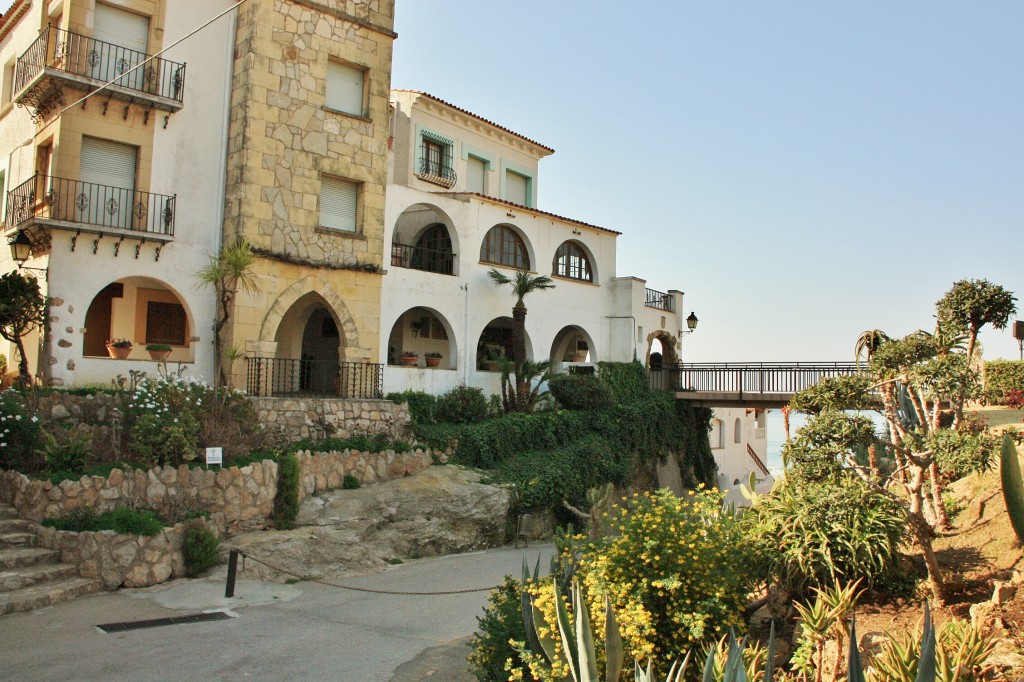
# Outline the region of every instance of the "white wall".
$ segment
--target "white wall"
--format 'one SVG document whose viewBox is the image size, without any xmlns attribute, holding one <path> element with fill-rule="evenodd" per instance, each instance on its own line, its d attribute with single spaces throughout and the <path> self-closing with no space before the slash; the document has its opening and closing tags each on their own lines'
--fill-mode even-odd
<svg viewBox="0 0 1024 682">
<path fill-rule="evenodd" d="M 721 447 L 719 447 L 714 429 L 711 438 L 712 453 L 719 468 L 718 487 L 727 492 L 727 501 L 732 501 L 739 505 L 748 504 L 740 492 L 739 485 L 747 483 L 750 473 L 754 473 L 757 480 L 756 492 L 763 493 L 769 491 L 775 479 L 770 475 L 766 476 L 762 473 L 748 453 L 747 448 L 748 443 L 763 463 L 767 464 L 767 433 L 765 412 L 748 411 L 743 408 L 714 408 L 712 418 L 722 423 Z M 740 426 L 740 437 L 738 441 L 735 437 L 735 426 L 738 419 Z"/>
</svg>

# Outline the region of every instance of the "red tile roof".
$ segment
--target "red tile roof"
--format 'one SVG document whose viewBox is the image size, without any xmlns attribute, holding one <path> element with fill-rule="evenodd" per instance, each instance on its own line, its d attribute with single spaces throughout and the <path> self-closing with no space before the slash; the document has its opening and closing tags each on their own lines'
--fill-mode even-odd
<svg viewBox="0 0 1024 682">
<path fill-rule="evenodd" d="M 512 135 L 548 151 L 550 153 L 554 153 L 554 149 L 549 147 L 498 124 L 482 117 L 467 110 L 461 108 L 437 97 L 425 92 L 416 90 L 411 90 L 395 89 L 394 92 L 403 92 L 415 94 L 426 97 L 453 109 L 470 116 Z"/>
<path fill-rule="evenodd" d="M 20 17 L 24 15 L 26 10 L 30 4 L 30 0 L 16 0 L 6 13 L 0 16 L 0 39 L 7 35 L 17 22 Z"/>
<path fill-rule="evenodd" d="M 574 224 L 615 235 L 621 235 L 621 232 L 569 218 L 552 213 L 529 207 L 475 192 L 439 192 L 432 193 L 443 196 L 470 196 L 477 197 L 498 204 L 511 207 L 539 215 L 545 216 L 569 223 Z"/>
</svg>

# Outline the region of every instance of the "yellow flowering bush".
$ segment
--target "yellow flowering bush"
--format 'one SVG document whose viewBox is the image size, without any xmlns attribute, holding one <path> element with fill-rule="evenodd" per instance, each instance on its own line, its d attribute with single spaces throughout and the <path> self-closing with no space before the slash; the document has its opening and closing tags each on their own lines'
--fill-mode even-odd
<svg viewBox="0 0 1024 682">
<path fill-rule="evenodd" d="M 625 503 L 613 525 L 614 536 L 590 544 L 584 551 L 576 574 L 585 586 L 592 613 L 600 612 L 605 593 L 610 596 L 625 646 L 627 659 L 655 659 L 655 665 L 666 668 L 693 646 L 701 647 L 718 639 L 732 627 L 742 628 L 742 610 L 754 582 L 751 546 L 732 514 L 722 512 L 722 495 L 719 491 L 700 489 L 681 499 L 666 489 L 623 499 Z M 603 623 L 594 618 L 594 639 L 603 639 Z"/>
</svg>

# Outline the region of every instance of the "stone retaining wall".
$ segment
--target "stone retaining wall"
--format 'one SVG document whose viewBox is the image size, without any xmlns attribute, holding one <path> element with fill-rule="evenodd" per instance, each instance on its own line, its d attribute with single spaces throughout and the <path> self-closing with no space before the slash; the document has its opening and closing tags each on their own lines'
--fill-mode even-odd
<svg viewBox="0 0 1024 682">
<path fill-rule="evenodd" d="M 249 398 L 256 408 L 261 421 L 267 428 L 281 428 L 290 440 L 334 438 L 347 439 L 359 435 L 383 435 L 395 440 L 411 440 L 411 420 L 408 404 L 397 404 L 384 400 L 367 400 L 312 398 Z"/>
<path fill-rule="evenodd" d="M 269 460 L 243 466 L 210 471 L 186 466 L 124 471 L 115 468 L 108 477 L 86 476 L 57 484 L 43 480 L 33 480 L 16 471 L 0 471 L 0 501 L 12 505 L 20 517 L 38 522 L 45 518 L 58 517 L 73 509 L 87 505 L 102 513 L 121 506 L 154 510 L 162 518 L 175 519 L 190 511 L 207 511 L 216 518 L 221 531 L 230 534 L 268 527 L 272 516 L 277 480 L 277 463 Z M 345 475 L 352 475 L 365 484 L 405 476 L 431 465 L 431 453 L 421 450 L 399 454 L 392 450 L 376 453 L 345 450 L 323 453 L 299 452 L 300 482 L 300 501 L 311 495 L 342 487 Z"/>
<path fill-rule="evenodd" d="M 60 392 L 55 392 L 51 394 L 39 396 L 36 415 L 44 428 L 59 437 L 65 433 L 73 431 L 90 437 L 92 454 L 102 461 L 119 457 L 121 426 L 120 399 L 116 396 L 105 393 L 78 395 Z"/>
<path fill-rule="evenodd" d="M 202 519 L 195 519 L 166 528 L 153 536 L 119 534 L 113 531 L 81 532 L 62 531 L 42 526 L 38 529 L 39 546 L 59 551 L 61 562 L 76 565 L 82 577 L 101 580 L 104 589 L 113 590 L 122 587 L 144 587 L 158 584 L 172 578 L 184 577 L 186 573 L 182 550 L 186 530 L 194 525 L 205 525 L 216 534 L 216 528 Z"/>
</svg>

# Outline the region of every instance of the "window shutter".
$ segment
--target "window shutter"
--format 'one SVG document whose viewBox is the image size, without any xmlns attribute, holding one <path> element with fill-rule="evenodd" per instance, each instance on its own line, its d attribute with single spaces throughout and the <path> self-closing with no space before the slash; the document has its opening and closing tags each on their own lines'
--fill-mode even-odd
<svg viewBox="0 0 1024 682">
<path fill-rule="evenodd" d="M 327 79 L 327 107 L 334 110 L 357 115 L 363 115 L 363 91 L 364 71 L 345 65 L 329 61 Z"/>
<path fill-rule="evenodd" d="M 483 160 L 473 156 L 469 156 L 467 160 L 467 191 L 485 194 L 485 178 L 486 166 Z"/>
<path fill-rule="evenodd" d="M 136 173 L 136 147 L 102 139 L 82 136 L 79 181 L 127 189 L 134 190 Z"/>
<path fill-rule="evenodd" d="M 512 171 L 506 171 L 506 195 L 505 199 L 510 202 L 525 206 L 529 206 L 527 192 L 528 185 L 526 177 Z"/>
<path fill-rule="evenodd" d="M 356 231 L 356 224 L 358 201 L 358 186 L 355 182 L 328 177 L 322 177 L 321 196 L 320 224 L 325 227 L 352 232 Z"/>
<path fill-rule="evenodd" d="M 95 49 L 98 58 L 91 68 L 89 75 L 94 78 L 106 81 L 114 79 L 142 62 L 148 46 L 149 17 L 141 15 L 96 2 L 94 18 L 93 39 L 103 42 L 96 44 Z M 117 81 L 116 85 L 137 89 L 141 89 L 145 83 L 144 70 L 140 68 Z"/>
</svg>

